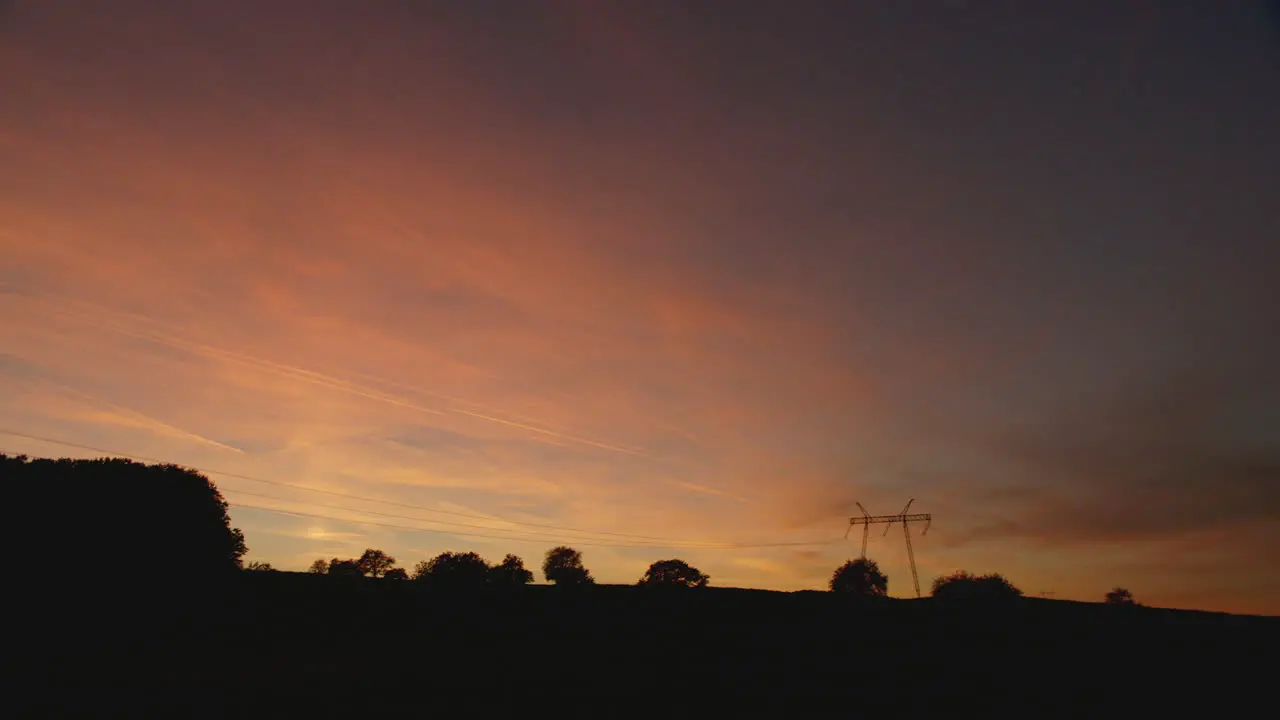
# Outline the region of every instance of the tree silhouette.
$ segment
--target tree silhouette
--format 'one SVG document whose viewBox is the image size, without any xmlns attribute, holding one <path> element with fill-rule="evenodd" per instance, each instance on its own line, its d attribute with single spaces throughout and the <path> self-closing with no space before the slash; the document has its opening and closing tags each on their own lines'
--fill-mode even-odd
<svg viewBox="0 0 1280 720">
<path fill-rule="evenodd" d="M 390 569 L 383 575 L 383 579 L 390 580 L 405 580 L 409 579 L 409 575 L 404 568 L 395 567 Z"/>
<path fill-rule="evenodd" d="M 250 571 L 274 572 L 276 570 L 268 563 L 264 562 L 252 561 L 247 564 L 244 569 Z"/>
<path fill-rule="evenodd" d="M 1105 603 L 1111 605 L 1137 606 L 1138 604 L 1133 595 L 1128 589 L 1120 587 L 1115 587 L 1105 595 Z"/>
<path fill-rule="evenodd" d="M 830 590 L 835 593 L 857 597 L 887 597 L 887 576 L 881 572 L 876 561 L 864 558 L 858 558 L 847 562 L 834 571 L 829 582 Z"/>
<path fill-rule="evenodd" d="M 326 574 L 329 569 L 329 562 L 320 557 L 314 561 L 309 567 L 308 572 L 312 574 Z"/>
<path fill-rule="evenodd" d="M 135 583 L 227 576 L 242 566 L 241 559 L 247 550 L 242 532 L 230 526 L 227 503 L 211 479 L 196 471 L 169 464 L 146 464 L 125 459 L 31 459 L 0 454 L 0 477 L 5 480 L 6 501 L 12 509 L 23 508 L 6 521 L 12 531 L 38 545 L 49 557 L 78 557 L 77 575 L 83 579 L 120 577 L 122 552 L 84 553 L 85 548 L 99 546 L 109 537 L 110 547 L 146 558 L 147 572 L 134 574 Z"/>
<path fill-rule="evenodd" d="M 543 564 L 543 572 L 546 580 L 557 585 L 576 586 L 593 584 L 594 580 L 587 569 L 583 565 L 581 552 L 566 546 L 558 546 L 548 551 Z"/>
<path fill-rule="evenodd" d="M 415 569 L 414 580 L 430 582 L 434 586 L 446 588 L 476 588 L 485 585 L 488 579 L 490 568 L 483 558 L 473 552 L 460 553 L 452 552 L 445 552 L 427 561 L 420 562 Z"/>
<path fill-rule="evenodd" d="M 503 586 L 520 586 L 530 583 L 533 579 L 533 573 L 525 568 L 522 559 L 512 554 L 508 554 L 504 557 L 503 561 L 490 569 L 489 579 L 492 584 Z"/>
<path fill-rule="evenodd" d="M 346 560 L 340 560 L 334 557 L 329 563 L 327 571 L 328 574 L 334 576 L 355 578 L 364 576 L 364 572 L 361 569 L 357 561 L 352 559 Z"/>
<path fill-rule="evenodd" d="M 375 578 L 382 576 L 395 565 L 396 559 L 378 549 L 368 548 L 356 562 L 362 573 Z"/>
<path fill-rule="evenodd" d="M 1023 592 L 998 573 L 976 576 L 962 570 L 948 576 L 936 578 L 932 584 L 931 597 L 942 599 L 989 600 L 1008 599 L 1022 596 Z"/>
<path fill-rule="evenodd" d="M 707 586 L 710 577 L 680 559 L 669 559 L 655 562 L 651 564 L 638 584 L 644 586 L 702 588 Z"/>
</svg>

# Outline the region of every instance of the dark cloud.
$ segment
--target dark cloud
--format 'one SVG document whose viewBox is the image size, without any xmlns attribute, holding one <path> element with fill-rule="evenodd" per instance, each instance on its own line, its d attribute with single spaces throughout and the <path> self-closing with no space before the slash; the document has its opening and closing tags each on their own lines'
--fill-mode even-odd
<svg viewBox="0 0 1280 720">
<path fill-rule="evenodd" d="M 1040 423 L 1015 430 L 999 447 L 1008 463 L 1033 480 L 1005 499 L 1009 520 L 978 525 L 969 532 L 951 538 L 954 545 L 974 540 L 1027 537 L 1051 543 L 1169 538 L 1231 527 L 1280 522 L 1280 429 L 1274 409 L 1280 401 L 1280 382 L 1271 368 L 1248 362 L 1228 362 L 1216 368 L 1163 376 L 1153 382 L 1104 398 L 1082 398 L 1080 405 Z"/>
<path fill-rule="evenodd" d="M 1217 354 L 1204 349 L 1199 357 L 1153 366 L 1149 377 L 1118 376 L 1088 392 L 1065 393 L 1052 405 L 1007 399 L 1012 408 L 1033 411 L 1029 420 L 1018 420 L 1020 413 L 998 415 L 994 423 L 977 426 L 935 424 L 930 439 L 915 451 L 847 459 L 803 480 L 805 491 L 775 508 L 787 527 L 841 526 L 861 502 L 874 514 L 896 513 L 909 496 L 917 497 L 916 509 L 937 515 L 936 542 L 952 549 L 978 542 L 1031 541 L 1048 547 L 1132 541 L 1178 541 L 1194 537 L 1227 536 L 1261 527 L 1280 528 L 1280 379 L 1280 357 L 1263 342 L 1242 342 Z M 1280 530 L 1270 532 L 1280 542 Z"/>
<path fill-rule="evenodd" d="M 46 369 L 39 365 L 27 361 L 22 358 L 10 353 L 0 353 L 0 375 L 8 376 L 21 381 L 25 381 L 45 377 L 49 374 Z"/>
<path fill-rule="evenodd" d="M 795 559 L 808 563 L 819 562 L 825 562 L 826 558 L 823 553 L 813 550 L 795 550 L 791 552 Z"/>
<path fill-rule="evenodd" d="M 260 452 L 289 447 L 313 425 L 332 426 L 334 441 L 299 448 L 299 457 L 326 458 L 334 481 L 357 489 L 423 467 L 423 493 L 495 509 L 504 477 L 532 478 L 510 497 L 556 497 L 539 511 L 563 523 L 724 536 L 804 527 L 803 537 L 838 538 L 859 500 L 873 513 L 896 513 L 910 497 L 938 518 L 930 541 L 989 548 L 1151 538 L 1173 547 L 1208 534 L 1223 552 L 1240 524 L 1275 521 L 1280 301 L 1277 46 L 1260 4 L 941 3 L 633 3 L 624 8 L 487 3 L 181 3 L 135 0 L 93 6 L 0 1 L 0 168 L 0 302 L 47 290 L 146 317 L 190 340 L 368 385 L 421 406 L 470 408 L 476 414 L 416 415 L 410 428 L 383 402 L 353 416 L 289 382 L 251 383 L 262 363 L 223 364 L 140 338 L 114 342 L 17 309 L 3 314 L 16 353 L 90 394 L 166 417 L 189 412 L 194 424 L 224 423 L 211 437 L 275 436 L 233 444 Z M 679 482 L 728 489 L 753 503 L 710 503 Z M 0 379 L 23 381 L 36 371 L 0 355 Z M 485 484 L 437 496 L 428 475 Z M 650 452 L 583 452 L 582 438 Z M 281 479 L 321 480 L 295 462 Z M 825 560 L 778 551 L 798 565 Z"/>
</svg>

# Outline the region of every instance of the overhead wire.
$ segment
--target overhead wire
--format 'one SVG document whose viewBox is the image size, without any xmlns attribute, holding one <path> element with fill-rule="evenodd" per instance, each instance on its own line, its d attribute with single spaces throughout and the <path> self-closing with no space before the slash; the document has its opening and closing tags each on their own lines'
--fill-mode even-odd
<svg viewBox="0 0 1280 720">
<path fill-rule="evenodd" d="M 223 492 L 312 506 L 328 508 L 375 516 L 418 521 L 450 526 L 515 533 L 531 537 L 511 539 L 522 539 L 537 540 L 545 538 L 568 539 L 576 542 L 578 538 L 566 538 L 562 535 L 518 530 L 510 530 L 488 526 L 454 522 L 374 511 L 332 504 L 309 502 L 232 488 L 221 488 Z M 675 547 L 719 549 L 726 544 L 700 541 L 696 544 L 675 544 L 652 541 L 635 541 L 627 543 L 619 543 L 611 546 L 624 547 Z M 229 501 L 230 506 L 251 507 L 242 503 Z M 347 522 L 357 523 L 365 521 L 351 519 L 333 518 Z M 435 528 L 418 528 L 427 531 L 435 531 Z M 445 529 L 439 532 L 450 532 Z"/>
<path fill-rule="evenodd" d="M 494 530 L 509 533 L 505 536 L 399 525 L 388 523 L 337 517 L 261 506 L 238 502 L 228 502 L 232 506 L 289 515 L 423 532 L 528 542 L 535 542 L 544 537 L 570 541 L 578 545 L 604 547 L 651 547 L 693 549 L 737 549 L 779 547 L 809 547 L 833 544 L 836 540 L 759 543 L 725 543 L 583 529 L 547 524 L 510 520 L 500 517 L 430 508 L 424 506 L 378 499 L 254 477 L 238 473 L 183 465 L 194 471 L 360 501 L 376 503 L 434 513 L 480 519 L 496 522 L 590 535 L 602 535 L 622 538 L 626 541 L 606 541 L 602 539 L 567 537 L 516 529 L 512 530 L 386 513 L 363 509 L 284 498 L 232 488 L 222 488 L 223 491 L 275 500 L 373 515 L 460 527 Z M 137 455 L 0 428 L 0 434 L 101 453 L 131 460 L 165 464 L 170 461 Z M 511 532 L 541 537 L 510 537 Z M 0 453 L 15 454 L 11 452 L 0 449 Z"/>
<path fill-rule="evenodd" d="M 342 518 L 326 515 L 258 506 L 245 503 L 228 503 L 234 506 L 300 517 L 323 519 L 352 524 L 368 525 L 412 531 L 523 542 L 546 542 L 538 538 L 525 538 L 438 529 L 423 528 L 382 522 Z M 715 550 L 794 546 L 815 546 L 832 544 L 837 541 L 766 543 L 744 544 L 713 546 L 689 546 L 670 544 L 636 545 L 573 539 L 573 544 L 591 547 L 635 548 L 644 547 L 655 547 L 677 549 L 698 549 Z"/>
<path fill-rule="evenodd" d="M 188 465 L 183 467 L 209 474 L 249 481 L 365 502 L 369 502 L 439 514 L 502 522 L 517 525 L 577 533 L 680 543 L 700 541 L 666 537 L 581 529 L 557 525 L 511 520 L 494 516 L 433 508 L 412 504 L 379 499 L 255 477 L 238 473 Z M 0 434 L 4 434 L 136 460 L 155 463 L 166 463 L 170 461 L 113 451 L 98 447 L 23 433 L 0 427 Z"/>
</svg>

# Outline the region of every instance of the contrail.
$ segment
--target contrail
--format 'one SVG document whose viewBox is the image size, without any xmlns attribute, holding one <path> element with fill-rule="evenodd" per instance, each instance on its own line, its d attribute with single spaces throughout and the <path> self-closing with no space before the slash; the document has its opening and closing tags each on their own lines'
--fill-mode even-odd
<svg viewBox="0 0 1280 720">
<path fill-rule="evenodd" d="M 54 314 L 75 316 L 97 327 L 128 336 L 169 345 L 205 357 L 236 362 L 313 384 L 427 414 L 440 416 L 450 413 L 476 418 L 577 444 L 629 455 L 641 456 L 650 454 L 642 449 L 629 448 L 568 434 L 529 423 L 518 422 L 456 407 L 440 410 L 415 403 L 408 399 L 326 374 L 188 340 L 156 330 L 131 328 L 119 322 L 112 322 L 108 316 L 114 315 L 138 325 L 156 325 L 150 318 L 111 310 L 85 302 L 48 295 L 57 305 L 82 307 L 79 312 L 53 309 Z"/>
<path fill-rule="evenodd" d="M 163 436 L 184 438 L 239 454 L 246 454 L 242 450 L 175 426 L 136 410 L 94 396 L 53 380 L 44 380 L 49 384 L 70 395 L 76 396 L 92 404 L 101 405 L 121 416 L 115 423 L 142 428 Z"/>
<path fill-rule="evenodd" d="M 569 441 L 627 454 L 634 455 L 645 455 L 643 452 L 599 442 L 525 424 L 519 423 L 456 408 L 449 408 L 452 412 L 510 426 L 527 430 L 533 432 L 547 435 Z"/>
</svg>

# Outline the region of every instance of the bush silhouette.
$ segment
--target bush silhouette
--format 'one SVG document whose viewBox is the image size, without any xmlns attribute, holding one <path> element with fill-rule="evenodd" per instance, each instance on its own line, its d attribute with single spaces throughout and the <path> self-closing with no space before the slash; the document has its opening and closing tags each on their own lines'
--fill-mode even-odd
<svg viewBox="0 0 1280 720">
<path fill-rule="evenodd" d="M 253 561 L 245 565 L 245 570 L 250 571 L 255 571 L 274 572 L 275 568 L 270 565 L 270 563 Z"/>
<path fill-rule="evenodd" d="M 200 473 L 171 464 L 146 464 L 124 459 L 34 459 L 0 454 L 0 476 L 5 482 L 6 499 L 16 511 L 9 524 L 25 541 L 37 544 L 47 556 L 77 559 L 77 576 L 99 579 L 120 576 L 125 552 L 145 561 L 146 573 L 138 573 L 138 581 L 156 582 L 230 575 L 241 566 L 241 558 L 247 551 L 241 531 L 230 526 L 226 502 L 214 483 Z M 106 542 L 115 552 L 85 552 Z"/>
<path fill-rule="evenodd" d="M 501 563 L 492 567 L 489 573 L 489 580 L 492 585 L 512 587 L 525 585 L 533 581 L 533 573 L 525 568 L 522 559 L 512 554 L 507 554 Z"/>
<path fill-rule="evenodd" d="M 1109 605 L 1135 606 L 1140 605 L 1136 601 L 1133 595 L 1128 589 L 1120 587 L 1115 587 L 1105 595 L 1104 602 Z"/>
<path fill-rule="evenodd" d="M 459 553 L 453 552 L 445 552 L 427 561 L 421 561 L 415 568 L 413 580 L 430 582 L 434 586 L 454 589 L 483 587 L 488 579 L 490 568 L 483 558 L 474 552 Z"/>
<path fill-rule="evenodd" d="M 594 580 L 587 569 L 583 566 L 581 552 L 566 546 L 558 546 L 548 551 L 543 564 L 543 573 L 547 581 L 557 585 L 576 586 L 593 584 Z"/>
<path fill-rule="evenodd" d="M 709 576 L 679 559 L 671 559 L 654 562 L 637 584 L 644 586 L 701 588 L 708 586 Z"/>
<path fill-rule="evenodd" d="M 368 548 L 356 562 L 361 571 L 365 575 L 376 578 L 382 576 L 395 565 L 396 559 L 378 549 Z"/>
<path fill-rule="evenodd" d="M 855 597 L 886 597 L 888 577 L 882 573 L 875 561 L 864 558 L 858 558 L 847 562 L 834 571 L 828 584 L 832 592 Z"/>
<path fill-rule="evenodd" d="M 395 567 L 390 569 L 383 575 L 383 579 L 390 580 L 405 580 L 409 579 L 409 575 L 404 568 Z"/>
<path fill-rule="evenodd" d="M 997 600 L 1021 597 L 1023 592 L 998 573 L 976 576 L 962 570 L 948 576 L 936 578 L 932 585 L 931 596 L 938 599 L 977 600 Z"/>
<path fill-rule="evenodd" d="M 308 572 L 312 574 L 327 574 L 329 569 L 329 562 L 321 558 L 314 560 L 308 569 Z"/>
<path fill-rule="evenodd" d="M 340 560 L 334 557 L 328 564 L 327 574 L 333 576 L 354 578 L 363 577 L 364 573 L 361 569 L 357 561 L 353 559 L 345 560 Z"/>
</svg>

